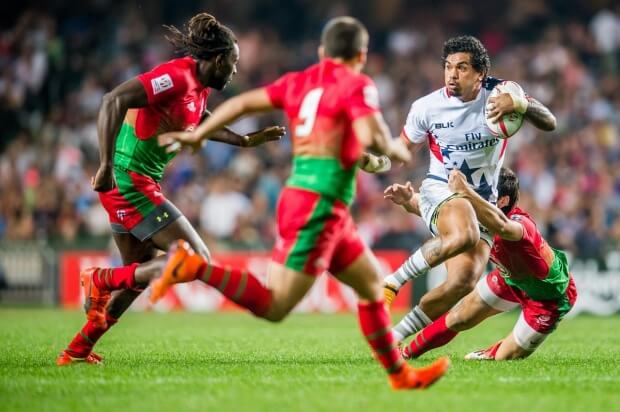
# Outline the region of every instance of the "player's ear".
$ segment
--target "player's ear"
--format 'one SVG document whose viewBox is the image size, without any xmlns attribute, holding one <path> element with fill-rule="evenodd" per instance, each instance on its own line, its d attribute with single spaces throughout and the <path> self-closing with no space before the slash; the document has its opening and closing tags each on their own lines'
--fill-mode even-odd
<svg viewBox="0 0 620 412">
<path fill-rule="evenodd" d="M 323 45 L 320 45 L 317 50 L 318 54 L 320 60 L 325 58 L 325 50 Z"/>
<path fill-rule="evenodd" d="M 505 196 L 501 196 L 497 201 L 497 207 L 501 209 L 507 206 L 510 202 L 510 197 L 507 195 L 503 195 Z"/>
<path fill-rule="evenodd" d="M 216 68 L 218 68 L 222 66 L 224 62 L 224 55 L 222 52 L 215 57 L 215 64 Z"/>
<path fill-rule="evenodd" d="M 364 47 L 358 52 L 358 56 L 357 57 L 359 62 L 363 65 L 365 65 L 367 61 L 368 49 Z"/>
</svg>

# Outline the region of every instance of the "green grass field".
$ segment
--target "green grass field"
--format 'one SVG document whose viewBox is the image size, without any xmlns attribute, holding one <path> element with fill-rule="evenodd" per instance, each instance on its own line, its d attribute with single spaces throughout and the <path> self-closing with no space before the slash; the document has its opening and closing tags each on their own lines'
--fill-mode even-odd
<svg viewBox="0 0 620 412">
<path fill-rule="evenodd" d="M 385 378 L 359 334 L 355 317 L 351 315 L 295 315 L 280 325 L 273 326 L 244 314 L 130 313 L 100 342 L 97 350 L 105 356 L 105 366 L 80 365 L 62 368 L 54 366 L 54 357 L 83 322 L 82 313 L 31 309 L 0 309 L 0 410 L 5 411 L 244 411 L 501 411 L 617 411 L 620 403 L 620 318 L 581 317 L 567 320 L 533 357 L 525 361 L 472 363 L 461 360 L 463 354 L 491 343 L 509 331 L 516 317 L 509 314 L 492 319 L 475 330 L 461 335 L 447 347 L 432 352 L 418 362 L 425 363 L 439 354 L 452 356 L 453 367 L 444 379 L 428 390 L 396 393 L 389 389 Z"/>
</svg>

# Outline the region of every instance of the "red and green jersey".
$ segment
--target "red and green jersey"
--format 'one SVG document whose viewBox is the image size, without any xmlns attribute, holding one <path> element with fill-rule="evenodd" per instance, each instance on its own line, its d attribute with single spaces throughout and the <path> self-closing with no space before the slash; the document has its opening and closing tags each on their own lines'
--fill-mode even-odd
<svg viewBox="0 0 620 412">
<path fill-rule="evenodd" d="M 378 94 L 373 82 L 370 78 L 330 59 L 325 59 L 301 72 L 290 72 L 265 88 L 274 107 L 284 109 L 289 120 L 293 146 L 293 170 L 286 186 L 309 190 L 350 204 L 355 196 L 355 178 L 357 170 L 357 162 L 361 154 L 362 148 L 352 129 L 352 122 L 356 119 L 378 111 Z"/>
<path fill-rule="evenodd" d="M 531 298 L 535 300 L 548 300 L 564 296 L 569 283 L 570 276 L 566 254 L 562 251 L 551 248 L 544 239 L 530 215 L 518 208 L 514 208 L 508 215 L 510 219 L 520 223 L 523 228 L 523 238 L 517 241 L 510 241 L 503 239 L 496 235 L 491 253 L 491 259 L 498 267 L 507 284 L 522 290 Z"/>
<path fill-rule="evenodd" d="M 137 77 L 143 85 L 148 97 L 148 106 L 141 108 L 128 110 L 115 144 L 114 166 L 150 177 L 156 181 L 160 181 L 165 167 L 175 154 L 166 153 L 164 148 L 158 146 L 156 136 L 167 131 L 191 130 L 199 124 L 205 108 L 210 89 L 203 86 L 199 81 L 196 74 L 196 62 L 190 57 L 168 61 Z"/>
</svg>

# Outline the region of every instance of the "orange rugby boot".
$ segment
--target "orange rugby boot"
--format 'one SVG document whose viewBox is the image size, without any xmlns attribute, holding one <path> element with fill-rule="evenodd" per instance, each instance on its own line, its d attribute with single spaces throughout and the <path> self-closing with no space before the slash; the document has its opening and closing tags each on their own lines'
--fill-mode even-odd
<svg viewBox="0 0 620 412">
<path fill-rule="evenodd" d="M 98 288 L 93 280 L 94 275 L 101 270 L 105 270 L 107 269 L 95 268 L 89 268 L 80 272 L 80 280 L 83 290 L 85 299 L 84 304 L 84 308 L 88 320 L 94 323 L 96 327 L 103 329 L 107 327 L 105 312 L 106 307 L 111 297 L 110 291 Z"/>
<path fill-rule="evenodd" d="M 450 365 L 450 360 L 446 357 L 442 357 L 426 367 L 418 368 L 414 368 L 407 364 L 406 363 L 398 373 L 389 375 L 389 379 L 392 389 L 396 390 L 419 389 L 427 388 L 444 376 Z"/>
<path fill-rule="evenodd" d="M 151 294 L 149 300 L 153 304 L 163 297 L 172 284 L 188 282 L 196 279 L 206 264 L 205 259 L 194 252 L 189 243 L 183 240 L 179 240 L 172 245 L 168 253 L 168 259 L 162 273 L 162 275 L 151 283 Z"/>
<path fill-rule="evenodd" d="M 93 352 L 85 357 L 74 357 L 68 354 L 66 350 L 63 350 L 59 355 L 56 360 L 56 364 L 59 366 L 66 366 L 77 363 L 85 363 L 89 364 L 96 365 L 102 364 L 103 358 L 99 355 Z"/>
</svg>

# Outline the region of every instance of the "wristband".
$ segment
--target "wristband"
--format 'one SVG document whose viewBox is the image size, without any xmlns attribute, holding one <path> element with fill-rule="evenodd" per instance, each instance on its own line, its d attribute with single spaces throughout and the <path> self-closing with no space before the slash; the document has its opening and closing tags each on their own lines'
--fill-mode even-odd
<svg viewBox="0 0 620 412">
<path fill-rule="evenodd" d="M 524 97 L 520 96 L 517 96 L 511 93 L 510 92 L 511 99 L 512 97 L 514 107 L 514 111 L 522 115 L 527 111 L 528 104 L 529 104 L 528 100 Z"/>
</svg>

